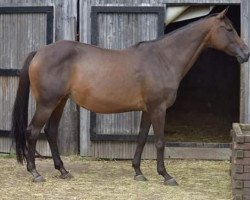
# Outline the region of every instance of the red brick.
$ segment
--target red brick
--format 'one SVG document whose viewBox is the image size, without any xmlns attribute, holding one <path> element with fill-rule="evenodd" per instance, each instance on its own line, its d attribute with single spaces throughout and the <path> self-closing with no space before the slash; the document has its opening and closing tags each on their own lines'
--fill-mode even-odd
<svg viewBox="0 0 250 200">
<path fill-rule="evenodd" d="M 235 196 L 238 195 L 243 195 L 250 196 L 250 188 L 245 188 L 241 189 L 233 189 L 233 193 Z"/>
<path fill-rule="evenodd" d="M 245 165 L 250 165 L 250 158 L 245 158 L 241 159 L 234 159 L 233 158 L 232 163 L 236 164 Z"/>
<path fill-rule="evenodd" d="M 250 173 L 250 165 L 245 165 L 244 168 L 244 173 Z"/>
<path fill-rule="evenodd" d="M 232 188 L 239 189 L 243 189 L 244 187 L 244 181 L 242 180 L 232 180 Z"/>
<path fill-rule="evenodd" d="M 240 150 L 241 149 L 246 150 L 250 150 L 250 143 L 247 143 L 239 144 L 235 142 L 233 144 L 233 151 L 234 149 L 237 150 L 235 149 Z"/>
<path fill-rule="evenodd" d="M 245 180 L 243 184 L 245 188 L 250 188 L 250 180 L 246 181 Z"/>
<path fill-rule="evenodd" d="M 250 157 L 250 151 L 249 150 L 245 150 L 244 153 L 244 157 Z"/>
<path fill-rule="evenodd" d="M 237 173 L 233 174 L 232 178 L 236 180 L 250 180 L 250 173 L 236 174 Z"/>
</svg>

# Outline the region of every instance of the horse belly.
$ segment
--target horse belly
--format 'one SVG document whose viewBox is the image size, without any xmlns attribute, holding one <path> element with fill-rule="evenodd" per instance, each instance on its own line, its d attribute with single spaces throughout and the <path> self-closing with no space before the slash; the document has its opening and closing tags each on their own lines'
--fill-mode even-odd
<svg viewBox="0 0 250 200">
<path fill-rule="evenodd" d="M 73 95 L 72 98 L 78 105 L 88 110 L 98 113 L 118 113 L 132 111 L 144 110 L 144 108 L 143 103 L 139 101 L 137 103 L 134 99 L 130 101 L 125 101 L 115 97 L 112 99 L 97 95 L 92 95 L 81 97 L 78 95 Z"/>
<path fill-rule="evenodd" d="M 111 86 L 109 83 L 106 87 L 104 83 L 103 85 L 96 86 L 82 87 L 77 90 L 73 90 L 71 93 L 71 98 L 80 106 L 94 112 L 101 113 L 116 113 L 132 111 L 144 110 L 145 106 L 139 92 L 134 89 L 129 89 L 130 87 L 123 89 L 116 85 Z"/>
</svg>

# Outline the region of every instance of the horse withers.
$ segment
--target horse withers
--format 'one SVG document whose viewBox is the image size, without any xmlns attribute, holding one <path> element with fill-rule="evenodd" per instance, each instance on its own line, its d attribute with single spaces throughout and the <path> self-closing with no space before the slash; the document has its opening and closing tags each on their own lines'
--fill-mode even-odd
<svg viewBox="0 0 250 200">
<path fill-rule="evenodd" d="M 153 41 L 141 42 L 124 50 L 109 50 L 90 45 L 72 41 L 61 41 L 45 46 L 37 51 L 29 54 L 21 71 L 19 84 L 12 117 L 12 131 L 15 137 L 17 160 L 22 163 L 25 158 L 27 162 L 27 169 L 32 175 L 35 182 L 44 181 L 43 177 L 37 172 L 35 164 L 35 149 L 38 135 L 45 124 L 45 131 L 51 150 L 55 166 L 61 173 L 61 178 L 71 178 L 71 174 L 65 169 L 59 154 L 57 144 L 58 126 L 66 102 L 69 97 L 80 106 L 96 113 L 116 113 L 132 111 L 142 111 L 142 115 L 138 139 L 138 143 L 132 164 L 135 171 L 135 180 L 146 180 L 140 168 L 141 156 L 148 134 L 150 126 L 152 123 L 155 137 L 155 144 L 157 151 L 157 172 L 163 176 L 165 185 L 177 185 L 175 179 L 169 175 L 164 166 L 164 150 L 165 146 L 164 133 L 165 118 L 166 110 L 174 103 L 180 82 L 205 48 L 215 48 L 237 58 L 240 63 L 248 61 L 249 55 L 249 49 L 238 36 L 230 21 L 225 15 L 227 9 L 218 14 L 214 14 L 199 20 Z M 28 103 L 30 86 L 36 101 L 36 111 L 28 126 Z"/>
</svg>

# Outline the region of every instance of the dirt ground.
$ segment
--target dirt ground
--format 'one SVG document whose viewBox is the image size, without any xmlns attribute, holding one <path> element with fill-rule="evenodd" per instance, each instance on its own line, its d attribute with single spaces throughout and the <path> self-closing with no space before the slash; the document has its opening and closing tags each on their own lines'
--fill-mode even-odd
<svg viewBox="0 0 250 200">
<path fill-rule="evenodd" d="M 213 199 L 220 200 L 227 200 L 232 199 L 230 187 L 229 162 L 225 161 L 206 161 L 184 160 L 174 160 L 166 161 L 167 167 L 169 171 L 176 179 L 180 185 L 176 187 L 163 185 L 163 179 L 155 172 L 156 165 L 155 161 L 148 160 L 142 161 L 142 168 L 149 181 L 143 182 L 138 182 L 133 180 L 133 170 L 131 167 L 131 161 L 116 161 L 94 160 L 78 157 L 63 157 L 66 168 L 73 174 L 74 178 L 70 180 L 63 180 L 58 178 L 59 174 L 53 167 L 52 159 L 37 159 L 37 167 L 39 171 L 45 178 L 47 182 L 39 183 L 32 183 L 30 174 L 26 171 L 25 166 L 17 164 L 15 158 L 8 156 L 0 155 L 0 199 L 6 200 L 17 199 L 64 199 L 71 200 L 85 199 L 90 200 L 94 199 L 109 200 L 115 199 L 117 200 L 138 199 L 159 200 L 163 199 L 180 200 L 209 200 Z"/>
<path fill-rule="evenodd" d="M 224 143 L 229 143 L 233 140 L 230 135 L 230 130 L 234 121 L 230 117 L 222 117 L 211 113 L 189 112 L 168 112 L 167 115 L 166 125 L 165 130 L 166 140 L 170 142 L 201 142 Z"/>
</svg>

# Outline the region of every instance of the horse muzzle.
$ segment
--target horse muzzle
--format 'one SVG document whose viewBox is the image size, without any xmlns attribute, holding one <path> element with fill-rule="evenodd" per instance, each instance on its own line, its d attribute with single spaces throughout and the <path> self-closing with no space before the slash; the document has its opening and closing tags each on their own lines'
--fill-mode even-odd
<svg viewBox="0 0 250 200">
<path fill-rule="evenodd" d="M 250 59 L 249 58 L 250 53 L 248 47 L 247 49 L 236 55 L 236 57 L 239 63 L 241 64 L 246 62 Z"/>
</svg>

